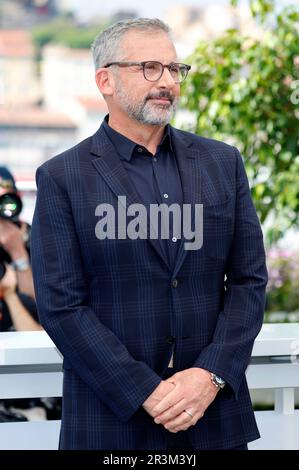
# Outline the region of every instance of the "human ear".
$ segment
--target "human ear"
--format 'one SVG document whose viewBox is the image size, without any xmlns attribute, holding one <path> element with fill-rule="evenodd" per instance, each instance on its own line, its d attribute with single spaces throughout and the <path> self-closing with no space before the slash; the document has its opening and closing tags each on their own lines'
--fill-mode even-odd
<svg viewBox="0 0 299 470">
<path fill-rule="evenodd" d="M 113 79 L 107 68 L 99 68 L 96 72 L 95 77 L 96 83 L 98 88 L 102 95 L 109 96 L 113 95 Z"/>
</svg>

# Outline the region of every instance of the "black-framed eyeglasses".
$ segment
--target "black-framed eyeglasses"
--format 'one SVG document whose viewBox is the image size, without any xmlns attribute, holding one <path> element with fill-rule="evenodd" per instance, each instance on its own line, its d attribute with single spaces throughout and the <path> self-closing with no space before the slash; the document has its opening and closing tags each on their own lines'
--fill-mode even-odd
<svg viewBox="0 0 299 470">
<path fill-rule="evenodd" d="M 173 62 L 165 65 L 160 62 L 156 61 L 144 61 L 142 62 L 112 62 L 108 63 L 103 67 L 106 68 L 116 65 L 117 66 L 124 67 L 137 66 L 142 67 L 143 73 L 145 79 L 151 82 L 157 81 L 162 77 L 165 67 L 168 69 L 175 83 L 179 83 L 183 82 L 186 78 L 191 67 L 192 66 L 182 63 L 177 63 Z"/>
</svg>

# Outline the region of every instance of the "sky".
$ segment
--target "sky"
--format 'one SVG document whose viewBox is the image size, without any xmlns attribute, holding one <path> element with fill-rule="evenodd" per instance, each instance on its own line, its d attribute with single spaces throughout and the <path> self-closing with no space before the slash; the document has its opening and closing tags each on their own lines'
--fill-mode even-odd
<svg viewBox="0 0 299 470">
<path fill-rule="evenodd" d="M 95 0 L 91 1 L 81 0 L 68 0 L 68 3 L 73 6 L 76 12 L 78 12 L 85 17 L 95 14 L 107 15 L 118 10 L 131 10 L 135 11 L 142 16 L 152 17 L 156 16 L 163 17 L 165 11 L 176 4 L 195 5 L 205 4 L 207 1 L 199 0 L 180 0 L 176 2 L 175 0 L 152 0 L 148 1 L 136 0 Z M 224 3 L 228 0 L 217 0 L 217 3 Z"/>
<path fill-rule="evenodd" d="M 81 18 L 82 20 L 87 19 L 94 15 L 101 15 L 105 16 L 120 10 L 132 10 L 137 12 L 140 16 L 153 17 L 163 17 L 166 11 L 171 7 L 178 5 L 203 6 L 209 4 L 229 4 L 229 0 L 213 0 L 208 2 L 207 0 L 152 0 L 148 1 L 136 0 L 88 0 L 90 1 L 82 0 L 67 0 L 67 2 Z M 291 3 L 297 3 L 299 0 L 277 0 L 277 4 L 282 5 L 287 5 Z"/>
</svg>

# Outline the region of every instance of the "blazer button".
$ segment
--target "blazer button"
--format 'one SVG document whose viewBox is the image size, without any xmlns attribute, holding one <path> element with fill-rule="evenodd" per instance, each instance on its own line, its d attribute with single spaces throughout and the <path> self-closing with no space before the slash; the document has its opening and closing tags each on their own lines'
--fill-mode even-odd
<svg viewBox="0 0 299 470">
<path fill-rule="evenodd" d="M 173 288 L 176 288 L 178 285 L 178 280 L 177 279 L 173 279 L 171 284 Z"/>
<path fill-rule="evenodd" d="M 169 344 L 174 344 L 175 342 L 175 337 L 171 336 L 167 336 L 166 338 L 166 342 Z"/>
</svg>

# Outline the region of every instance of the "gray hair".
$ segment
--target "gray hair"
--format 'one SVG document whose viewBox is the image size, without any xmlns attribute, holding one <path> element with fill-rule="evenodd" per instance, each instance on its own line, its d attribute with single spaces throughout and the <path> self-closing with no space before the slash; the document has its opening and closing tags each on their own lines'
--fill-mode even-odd
<svg viewBox="0 0 299 470">
<path fill-rule="evenodd" d="M 155 19 L 145 18 L 138 18 L 134 19 L 123 20 L 116 23 L 107 28 L 96 37 L 91 46 L 91 49 L 96 70 L 101 67 L 110 62 L 121 60 L 123 52 L 121 48 L 121 42 L 125 34 L 130 31 L 133 30 L 144 32 L 155 32 L 159 31 L 164 32 L 171 38 L 171 32 L 169 27 L 162 21 L 156 18 Z"/>
</svg>

